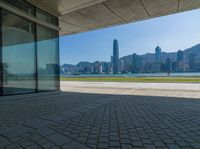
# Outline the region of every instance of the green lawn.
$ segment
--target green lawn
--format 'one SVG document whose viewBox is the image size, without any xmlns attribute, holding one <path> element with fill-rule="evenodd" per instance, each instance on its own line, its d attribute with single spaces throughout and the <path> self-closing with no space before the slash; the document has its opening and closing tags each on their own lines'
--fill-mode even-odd
<svg viewBox="0 0 200 149">
<path fill-rule="evenodd" d="M 138 82 L 155 83 L 153 82 L 162 83 L 169 83 L 167 82 L 176 83 L 200 83 L 200 78 L 196 77 L 137 77 L 131 78 L 127 77 L 61 77 L 61 81 L 80 81 L 101 82 Z"/>
</svg>

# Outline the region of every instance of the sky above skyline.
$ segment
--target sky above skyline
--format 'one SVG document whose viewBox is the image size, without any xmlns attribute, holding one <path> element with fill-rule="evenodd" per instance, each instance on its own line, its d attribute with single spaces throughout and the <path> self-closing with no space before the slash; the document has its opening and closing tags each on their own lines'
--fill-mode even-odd
<svg viewBox="0 0 200 149">
<path fill-rule="evenodd" d="M 117 38 L 119 45 L 119 53 L 120 57 L 121 57 L 135 53 L 140 54 L 150 53 L 154 53 L 155 47 L 159 45 L 163 51 L 168 52 L 175 52 L 178 50 L 183 50 L 190 47 L 200 43 L 200 9 L 196 9 L 198 10 L 189 11 L 151 19 L 128 24 L 111 27 L 94 31 L 87 32 L 71 35 L 64 36 L 60 37 L 60 60 L 61 64 L 67 63 L 68 64 L 76 64 L 81 61 L 87 61 L 92 62 L 97 61 L 109 61 L 113 51 L 113 40 Z"/>
</svg>

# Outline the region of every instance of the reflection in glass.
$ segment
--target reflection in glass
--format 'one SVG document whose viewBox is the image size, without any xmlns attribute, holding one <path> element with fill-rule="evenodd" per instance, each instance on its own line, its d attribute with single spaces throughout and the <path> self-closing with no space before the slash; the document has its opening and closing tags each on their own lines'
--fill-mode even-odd
<svg viewBox="0 0 200 149">
<path fill-rule="evenodd" d="M 34 24 L 17 16 L 12 14 L 5 11 L 2 11 L 1 17 L 2 17 L 2 52 L 3 74 L 3 93 L 4 95 L 13 94 L 36 92 L 35 67 L 35 61 L 36 63 L 34 36 Z"/>
<path fill-rule="evenodd" d="M 4 2 L 13 6 L 31 15 L 34 15 L 35 14 L 35 10 L 34 6 L 30 5 L 30 4 L 23 0 L 3 0 Z"/>
<path fill-rule="evenodd" d="M 57 31 L 54 31 L 43 27 L 38 25 L 37 28 L 37 37 L 38 41 L 37 44 L 38 70 L 38 90 L 41 91 L 57 90 L 59 87 L 59 69 L 58 46 L 58 37 L 57 39 L 58 34 Z"/>
<path fill-rule="evenodd" d="M 54 16 L 53 16 L 50 14 L 42 10 L 37 8 L 36 11 L 36 15 L 37 19 L 38 19 L 45 22 L 56 25 L 58 25 L 58 18 Z"/>
</svg>

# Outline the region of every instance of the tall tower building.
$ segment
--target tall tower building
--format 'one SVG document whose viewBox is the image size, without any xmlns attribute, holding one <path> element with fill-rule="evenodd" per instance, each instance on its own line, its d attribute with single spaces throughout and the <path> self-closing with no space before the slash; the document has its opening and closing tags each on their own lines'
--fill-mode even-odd
<svg viewBox="0 0 200 149">
<path fill-rule="evenodd" d="M 133 73 L 137 72 L 137 68 L 138 62 L 137 54 L 135 52 L 132 56 L 132 73 Z"/>
<path fill-rule="evenodd" d="M 170 58 L 167 58 L 165 63 L 166 67 L 166 71 L 169 72 L 173 71 L 172 70 L 172 62 Z"/>
<path fill-rule="evenodd" d="M 133 54 L 132 55 L 132 73 L 137 73 L 141 71 L 142 69 L 142 64 L 141 57 L 135 53 Z"/>
<path fill-rule="evenodd" d="M 184 60 L 184 55 L 183 51 L 179 50 L 178 49 L 177 56 L 177 62 L 179 62 Z"/>
<path fill-rule="evenodd" d="M 184 52 L 180 50 L 177 52 L 177 70 L 180 71 L 184 71 L 185 67 L 184 60 Z"/>
<path fill-rule="evenodd" d="M 161 49 L 158 45 L 155 49 L 155 56 L 156 60 L 155 58 L 156 62 L 161 62 Z"/>
<path fill-rule="evenodd" d="M 118 67 L 119 63 L 118 65 L 119 61 L 119 49 L 118 42 L 115 38 L 114 40 L 113 45 L 113 73 L 116 74 L 118 73 Z"/>
<path fill-rule="evenodd" d="M 188 61 L 189 69 L 190 71 L 194 71 L 196 67 L 196 55 L 193 53 L 192 53 L 188 55 Z"/>
</svg>

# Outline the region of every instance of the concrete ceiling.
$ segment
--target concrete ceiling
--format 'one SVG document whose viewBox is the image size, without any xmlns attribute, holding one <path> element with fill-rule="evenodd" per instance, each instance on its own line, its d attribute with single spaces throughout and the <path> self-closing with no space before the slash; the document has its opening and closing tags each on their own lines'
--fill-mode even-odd
<svg viewBox="0 0 200 149">
<path fill-rule="evenodd" d="M 137 21 L 156 17 L 184 11 L 193 9 L 200 8 L 200 0 L 27 0 L 36 4 L 52 13 L 56 14 L 56 15 L 60 16 L 60 25 L 61 29 L 60 33 L 61 35 L 72 34 L 102 28 L 115 25 L 128 23 Z"/>
</svg>

